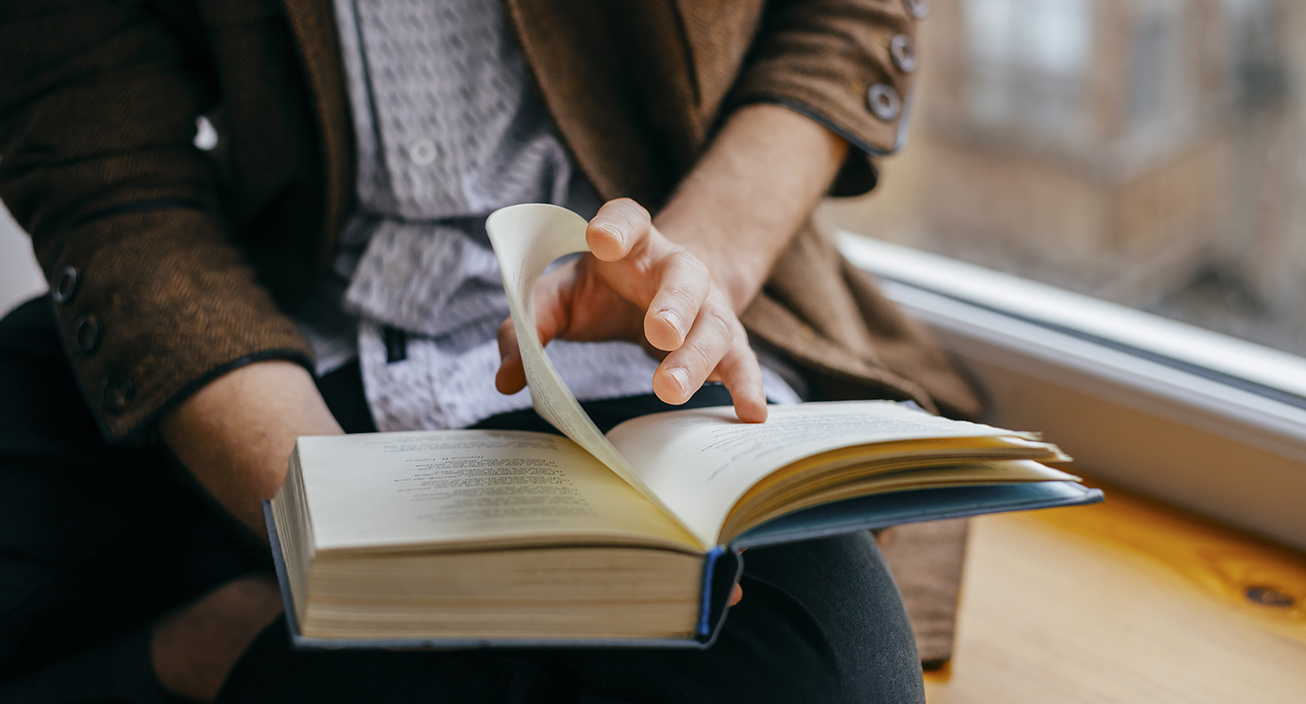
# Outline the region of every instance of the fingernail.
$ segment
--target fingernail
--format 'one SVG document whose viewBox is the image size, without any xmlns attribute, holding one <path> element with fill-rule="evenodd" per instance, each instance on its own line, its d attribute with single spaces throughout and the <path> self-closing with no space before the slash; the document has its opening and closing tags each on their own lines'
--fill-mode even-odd
<svg viewBox="0 0 1306 704">
<path fill-rule="evenodd" d="M 668 373 L 676 382 L 682 392 L 688 392 L 689 378 L 688 373 L 684 368 L 669 368 Z"/>
<path fill-rule="evenodd" d="M 608 224 L 602 224 L 597 226 L 599 229 L 608 234 L 615 240 L 618 245 L 624 245 L 624 237 L 623 233 L 613 226 Z"/>
<path fill-rule="evenodd" d="M 681 336 L 681 321 L 679 316 L 670 310 L 666 310 L 659 313 L 659 317 L 667 324 L 678 337 Z"/>
</svg>

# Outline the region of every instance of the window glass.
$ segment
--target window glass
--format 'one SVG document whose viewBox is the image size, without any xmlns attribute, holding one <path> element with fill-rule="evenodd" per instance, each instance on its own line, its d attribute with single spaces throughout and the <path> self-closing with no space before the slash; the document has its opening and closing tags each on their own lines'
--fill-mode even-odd
<svg viewBox="0 0 1306 704">
<path fill-rule="evenodd" d="M 1295 0 L 936 0 L 919 30 L 920 65 L 909 144 L 902 154 L 882 162 L 882 187 L 865 198 L 831 202 L 823 212 L 828 224 L 947 255 L 1157 313 L 1299 354 L 1306 354 L 1306 40 L 1306 3 Z"/>
</svg>

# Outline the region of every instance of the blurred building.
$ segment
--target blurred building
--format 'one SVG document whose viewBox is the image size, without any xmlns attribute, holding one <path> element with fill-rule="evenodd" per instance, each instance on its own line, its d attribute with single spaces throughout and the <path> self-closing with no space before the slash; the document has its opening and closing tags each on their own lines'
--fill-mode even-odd
<svg viewBox="0 0 1306 704">
<path fill-rule="evenodd" d="M 1306 354 L 1306 205 L 1306 8 L 1299 0 L 935 0 L 920 35 L 921 71 L 909 149 L 885 165 L 885 187 L 864 201 L 837 205 L 827 210 L 837 225 L 1189 320 L 1209 327 Z"/>
</svg>

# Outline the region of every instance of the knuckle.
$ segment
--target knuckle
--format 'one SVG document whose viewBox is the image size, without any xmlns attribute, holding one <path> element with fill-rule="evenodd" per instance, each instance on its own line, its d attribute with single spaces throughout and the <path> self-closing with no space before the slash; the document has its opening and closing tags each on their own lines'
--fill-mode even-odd
<svg viewBox="0 0 1306 704">
<path fill-rule="evenodd" d="M 624 213 L 634 221 L 647 220 L 651 219 L 649 212 L 641 204 L 629 197 L 623 197 L 610 201 L 622 209 Z"/>
<path fill-rule="evenodd" d="M 686 358 L 687 366 L 693 369 L 697 369 L 700 376 L 704 376 L 709 373 L 716 367 L 721 355 L 716 353 L 712 346 L 703 341 L 699 340 L 682 348 Z"/>
<path fill-rule="evenodd" d="M 651 217 L 645 208 L 632 199 L 628 198 L 620 198 L 609 202 L 602 210 L 609 211 L 605 214 L 624 230 L 632 234 L 641 234 L 647 230 L 651 221 Z"/>
<path fill-rule="evenodd" d="M 733 341 L 735 345 L 747 351 L 751 359 L 757 360 L 757 354 L 750 342 L 748 334 L 743 325 L 737 318 L 732 316 L 732 321 Z"/>
<path fill-rule="evenodd" d="M 701 374 L 706 375 L 716 368 L 720 362 L 728 356 L 731 347 L 730 343 L 731 337 L 727 334 L 721 334 L 723 323 L 714 315 L 701 316 L 695 323 L 696 332 L 676 353 L 685 364 L 699 370 Z"/>
<path fill-rule="evenodd" d="M 632 267 L 632 278 L 637 281 L 641 282 L 656 283 L 655 273 L 659 270 L 656 264 L 650 257 L 640 256 L 628 257 L 628 265 Z"/>
<path fill-rule="evenodd" d="M 709 278 L 710 273 L 706 264 L 686 248 L 681 245 L 671 256 L 677 267 L 681 268 L 685 274 L 697 280 L 705 280 Z"/>
<path fill-rule="evenodd" d="M 705 327 L 704 331 L 716 339 L 726 342 L 736 341 L 734 326 L 734 316 L 725 314 L 719 308 L 711 307 L 700 313 L 700 319 Z"/>
<path fill-rule="evenodd" d="M 665 285 L 662 291 L 664 296 L 676 302 L 687 305 L 692 305 L 697 302 L 697 292 L 692 283 L 684 281 L 675 281 Z"/>
</svg>

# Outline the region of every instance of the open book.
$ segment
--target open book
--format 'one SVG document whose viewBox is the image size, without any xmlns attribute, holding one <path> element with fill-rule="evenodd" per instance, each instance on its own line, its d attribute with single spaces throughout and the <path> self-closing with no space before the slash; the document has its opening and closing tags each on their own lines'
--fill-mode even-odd
<svg viewBox="0 0 1306 704">
<path fill-rule="evenodd" d="M 886 401 L 819 403 L 772 407 L 766 424 L 741 424 L 728 407 L 674 411 L 632 419 L 602 435 L 558 377 L 534 333 L 531 291 L 540 274 L 556 258 L 585 249 L 585 220 L 559 207 L 527 204 L 498 211 L 486 223 L 501 267 L 535 409 L 566 436 L 519 431 L 451 430 L 299 438 L 283 488 L 266 507 L 269 532 L 294 636 L 300 645 L 342 646 L 613 645 L 703 645 L 710 642 L 725 616 L 728 591 L 742 568 L 741 549 L 914 521 L 1099 501 L 1101 492 L 1080 486 L 1075 477 L 1042 464 L 1068 460 L 1057 448 L 1029 434 L 936 417 L 910 406 Z"/>
</svg>

